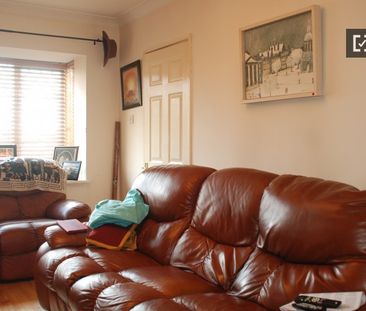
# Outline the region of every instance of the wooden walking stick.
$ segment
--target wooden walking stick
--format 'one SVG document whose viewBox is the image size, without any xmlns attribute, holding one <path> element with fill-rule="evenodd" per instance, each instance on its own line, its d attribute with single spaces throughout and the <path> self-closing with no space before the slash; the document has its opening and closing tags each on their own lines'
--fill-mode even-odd
<svg viewBox="0 0 366 311">
<path fill-rule="evenodd" d="M 114 151 L 113 165 L 112 194 L 112 199 L 117 199 L 118 193 L 119 170 L 120 156 L 120 122 L 116 120 L 115 125 L 115 130 Z"/>
</svg>

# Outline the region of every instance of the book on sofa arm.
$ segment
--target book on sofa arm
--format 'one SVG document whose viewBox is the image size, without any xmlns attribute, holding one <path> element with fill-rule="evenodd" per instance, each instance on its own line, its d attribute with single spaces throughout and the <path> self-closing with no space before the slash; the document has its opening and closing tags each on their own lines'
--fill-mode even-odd
<svg viewBox="0 0 366 311">
<path fill-rule="evenodd" d="M 89 227 L 79 221 L 78 219 L 68 219 L 66 220 L 58 220 L 57 223 L 65 232 L 70 233 L 78 233 L 87 232 Z"/>
</svg>

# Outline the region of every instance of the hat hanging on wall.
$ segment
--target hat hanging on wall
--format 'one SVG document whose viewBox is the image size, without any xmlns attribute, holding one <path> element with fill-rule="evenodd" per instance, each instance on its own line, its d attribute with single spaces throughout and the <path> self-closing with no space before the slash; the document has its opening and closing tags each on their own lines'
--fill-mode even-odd
<svg viewBox="0 0 366 311">
<path fill-rule="evenodd" d="M 56 38 L 71 39 L 77 40 L 90 41 L 94 43 L 94 45 L 98 42 L 102 42 L 103 44 L 104 58 L 103 62 L 103 66 L 105 66 L 110 58 L 112 58 L 116 56 L 117 48 L 116 41 L 112 39 L 110 39 L 105 31 L 102 31 L 102 40 L 98 38 L 99 39 L 94 39 L 77 37 L 69 36 L 55 35 L 39 33 L 27 32 L 13 30 L 5 29 L 0 29 L 0 32 L 14 33 L 21 34 L 40 36 L 52 37 Z"/>
<path fill-rule="evenodd" d="M 104 61 L 103 66 L 105 66 L 110 58 L 114 58 L 116 56 L 117 48 L 116 41 L 112 39 L 110 39 L 105 31 L 102 31 L 102 35 L 103 39 L 102 38 L 103 43 L 104 57 Z"/>
</svg>

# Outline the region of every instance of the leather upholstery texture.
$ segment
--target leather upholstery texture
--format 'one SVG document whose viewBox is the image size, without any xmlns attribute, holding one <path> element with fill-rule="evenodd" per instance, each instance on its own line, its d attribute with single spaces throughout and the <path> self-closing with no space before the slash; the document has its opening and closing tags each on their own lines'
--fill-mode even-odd
<svg viewBox="0 0 366 311">
<path fill-rule="evenodd" d="M 197 166 L 160 166 L 147 169 L 136 180 L 133 186 L 141 191 L 146 203 L 150 205 L 150 213 L 138 229 L 137 251 L 113 251 L 90 246 L 76 246 L 73 238 L 67 245 L 67 237 L 62 237 L 62 244 L 58 245 L 52 229 L 48 231 L 49 239 L 54 241 L 51 246 L 45 242 L 38 251 L 35 278 L 38 297 L 42 307 L 48 310 L 199 310 L 275 310 L 294 299 L 299 293 L 341 291 L 366 291 L 366 192 L 342 183 L 302 176 L 282 175 L 246 168 L 231 168 L 219 170 Z"/>
<path fill-rule="evenodd" d="M 74 200 L 67 200 L 65 194 L 53 192 L 36 191 L 26 192 L 14 192 L 0 193 L 0 280 L 12 280 L 28 278 L 32 278 L 36 253 L 40 245 L 45 242 L 44 231 L 48 226 L 55 225 L 57 219 L 77 218 L 82 221 L 86 221 L 91 211 L 88 205 Z"/>
</svg>

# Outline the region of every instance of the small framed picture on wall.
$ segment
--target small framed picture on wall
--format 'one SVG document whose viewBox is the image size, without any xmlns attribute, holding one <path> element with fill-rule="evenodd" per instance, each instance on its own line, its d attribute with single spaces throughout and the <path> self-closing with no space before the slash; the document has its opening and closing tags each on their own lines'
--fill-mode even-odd
<svg viewBox="0 0 366 311">
<path fill-rule="evenodd" d="M 141 71 L 141 66 L 140 59 L 136 61 L 131 63 L 127 65 L 120 68 L 121 85 L 122 97 L 122 109 L 124 110 L 140 106 L 142 106 L 142 94 Z"/>
</svg>

